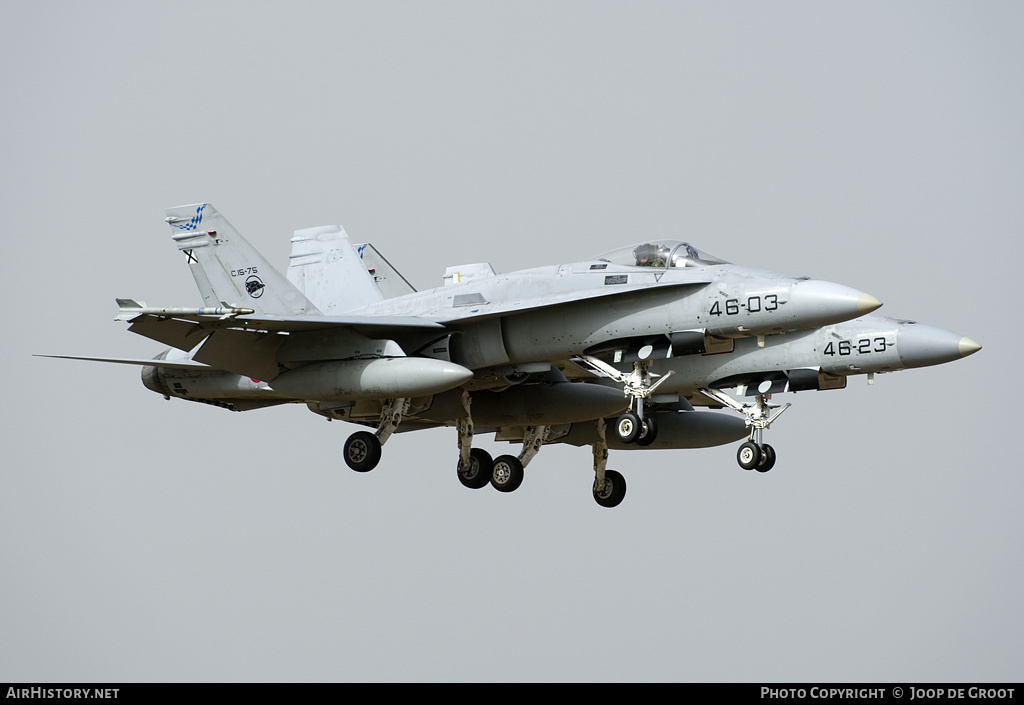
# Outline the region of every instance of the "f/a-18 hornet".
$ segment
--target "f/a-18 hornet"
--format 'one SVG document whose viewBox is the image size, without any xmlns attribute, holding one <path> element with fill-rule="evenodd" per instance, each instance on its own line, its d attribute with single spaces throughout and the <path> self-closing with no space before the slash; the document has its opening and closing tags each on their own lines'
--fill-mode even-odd
<svg viewBox="0 0 1024 705">
<path fill-rule="evenodd" d="M 716 446 L 744 439 L 736 454 L 741 467 L 766 472 L 776 463 L 776 451 L 762 440 L 764 432 L 789 406 L 770 403 L 773 393 L 845 388 L 847 377 L 950 362 L 981 349 L 969 338 L 934 327 L 872 314 L 882 303 L 869 294 L 835 283 L 733 265 L 685 242 L 663 240 L 643 242 L 572 263 L 499 274 L 484 262 L 450 267 L 436 290 L 416 291 L 371 244 L 352 244 L 341 226 L 327 226 L 296 231 L 286 277 L 280 274 L 208 203 L 167 209 L 173 241 L 186 259 L 204 301 L 201 307 L 154 308 L 132 299 L 120 299 L 117 319 L 130 322 L 129 330 L 171 347 L 153 359 L 75 358 L 141 365 L 144 386 L 163 395 L 240 411 L 301 402 L 317 415 L 370 427 L 349 436 L 342 454 L 350 468 L 365 473 L 380 463 L 382 447 L 394 432 L 442 426 L 454 427 L 458 439 L 457 476 L 464 486 L 511 492 L 522 484 L 525 468 L 547 442 L 590 446 L 593 451 L 593 496 L 601 506 L 617 506 L 626 494 L 623 475 L 606 467 L 609 449 L 678 449 Z M 479 433 L 495 433 L 495 440 L 523 444 L 521 452 L 494 457 L 472 443 Z M 739 412 L 695 410 L 696 406 Z"/>
</svg>

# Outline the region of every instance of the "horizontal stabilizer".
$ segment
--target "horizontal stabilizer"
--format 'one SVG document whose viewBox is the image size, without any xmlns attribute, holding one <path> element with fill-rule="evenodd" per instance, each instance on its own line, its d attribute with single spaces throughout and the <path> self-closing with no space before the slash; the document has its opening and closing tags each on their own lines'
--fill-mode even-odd
<svg viewBox="0 0 1024 705">
<path fill-rule="evenodd" d="M 158 359 L 139 359 L 94 357 L 59 355 L 33 354 L 36 357 L 90 361 L 123 364 L 142 366 L 148 366 L 179 369 L 214 369 L 207 365 L 189 360 L 184 360 L 170 361 Z"/>
<path fill-rule="evenodd" d="M 335 347 L 339 336 L 354 333 L 372 340 L 395 341 L 397 349 L 418 350 L 430 342 L 449 334 L 440 324 L 414 317 L 388 316 L 216 316 L 191 312 L 166 316 L 144 313 L 133 318 L 129 330 L 182 351 L 192 351 L 202 345 L 194 354 L 194 359 L 213 368 L 270 381 L 279 373 L 279 349 L 287 342 L 320 360 L 328 360 L 350 355 L 349 346 Z"/>
</svg>

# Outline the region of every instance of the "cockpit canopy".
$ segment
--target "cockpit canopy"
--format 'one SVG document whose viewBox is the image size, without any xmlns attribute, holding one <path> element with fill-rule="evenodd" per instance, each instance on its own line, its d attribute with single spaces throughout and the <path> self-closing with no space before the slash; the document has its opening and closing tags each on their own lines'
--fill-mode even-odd
<svg viewBox="0 0 1024 705">
<path fill-rule="evenodd" d="M 607 252 L 596 256 L 595 260 L 626 266 L 665 268 L 670 267 L 691 267 L 727 264 L 729 263 L 694 247 L 688 243 L 675 240 L 655 240 L 629 246 Z"/>
</svg>

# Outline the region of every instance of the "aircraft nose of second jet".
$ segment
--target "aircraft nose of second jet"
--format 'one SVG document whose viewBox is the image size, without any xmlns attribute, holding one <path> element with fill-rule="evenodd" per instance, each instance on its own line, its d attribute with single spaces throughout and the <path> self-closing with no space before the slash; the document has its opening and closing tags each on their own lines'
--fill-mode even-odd
<svg viewBox="0 0 1024 705">
<path fill-rule="evenodd" d="M 850 320 L 871 312 L 882 306 L 882 302 L 875 297 L 861 291 L 829 281 L 809 279 L 797 281 L 791 288 L 790 305 L 795 318 L 816 325 L 824 325 Z"/>
<path fill-rule="evenodd" d="M 908 367 L 919 367 L 939 364 L 956 360 L 974 353 L 981 349 L 980 345 L 971 339 L 937 327 L 910 322 L 905 322 L 899 328 L 897 344 L 898 354 L 902 362 Z"/>
</svg>

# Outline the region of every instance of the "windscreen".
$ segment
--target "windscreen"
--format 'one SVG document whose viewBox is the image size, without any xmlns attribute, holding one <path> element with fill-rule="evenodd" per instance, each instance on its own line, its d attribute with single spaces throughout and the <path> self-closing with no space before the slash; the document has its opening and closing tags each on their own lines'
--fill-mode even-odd
<svg viewBox="0 0 1024 705">
<path fill-rule="evenodd" d="M 708 266 L 729 263 L 721 259 L 700 250 L 688 243 L 674 240 L 654 240 L 610 251 L 597 256 L 596 260 L 627 266 L 650 267 L 658 268 Z"/>
</svg>

